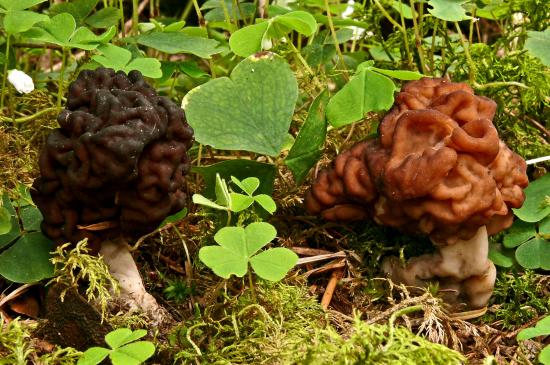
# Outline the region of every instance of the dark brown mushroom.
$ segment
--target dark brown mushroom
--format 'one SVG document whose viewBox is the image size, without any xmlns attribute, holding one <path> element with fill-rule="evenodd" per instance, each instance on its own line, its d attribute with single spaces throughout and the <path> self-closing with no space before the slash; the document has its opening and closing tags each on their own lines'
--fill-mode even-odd
<svg viewBox="0 0 550 365">
<path fill-rule="evenodd" d="M 187 153 L 193 142 L 193 131 L 186 122 L 183 110 L 166 97 L 158 96 L 155 90 L 146 83 L 139 71 L 133 71 L 128 74 L 98 67 L 95 71 L 82 71 L 74 82 L 70 85 L 66 107 L 58 116 L 60 127 L 51 132 L 41 153 L 39 162 L 41 175 L 34 183 L 31 195 L 44 216 L 42 227 L 45 234 L 59 243 L 70 242 L 75 243 L 87 237 L 91 247 L 97 252 L 105 240 L 122 236 L 134 238 L 155 229 L 165 217 L 182 209 L 186 202 L 184 175 L 189 171 L 190 163 Z M 120 247 L 111 247 L 111 251 L 127 251 L 127 244 Z M 108 262 L 103 246 L 101 253 Z"/>
<path fill-rule="evenodd" d="M 380 224 L 391 226 L 407 232 L 427 234 L 437 247 L 436 253 L 413 259 L 404 269 L 393 259 L 387 259 L 383 267 L 394 280 L 411 285 L 425 285 L 427 280 L 438 277 L 443 287 L 454 289 L 471 307 L 483 307 L 491 295 L 495 277 L 495 267 L 487 257 L 488 249 L 487 234 L 494 234 L 510 226 L 513 218 L 511 208 L 519 208 L 524 200 L 523 188 L 528 184 L 525 161 L 500 141 L 492 122 L 497 106 L 491 99 L 478 96 L 464 83 L 452 83 L 444 79 L 425 78 L 405 85 L 397 96 L 395 105 L 379 125 L 379 138 L 361 142 L 336 157 L 331 166 L 320 173 L 305 198 L 305 209 L 312 214 L 321 214 L 326 220 L 361 220 L 370 217 Z"/>
</svg>

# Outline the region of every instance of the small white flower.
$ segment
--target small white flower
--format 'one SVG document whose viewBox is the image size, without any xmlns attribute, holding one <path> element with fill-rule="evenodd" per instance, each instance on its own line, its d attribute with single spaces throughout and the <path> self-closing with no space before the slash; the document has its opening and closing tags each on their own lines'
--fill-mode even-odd
<svg viewBox="0 0 550 365">
<path fill-rule="evenodd" d="M 354 10 L 354 4 L 355 4 L 354 0 L 348 0 L 346 9 L 345 9 L 343 13 L 341 14 L 342 18 L 346 19 L 350 17 L 353 14 Z"/>
<path fill-rule="evenodd" d="M 262 40 L 262 49 L 265 50 L 269 50 L 271 49 L 273 45 L 270 37 L 264 37 Z"/>
<path fill-rule="evenodd" d="M 23 72 L 19 70 L 15 69 L 8 71 L 8 80 L 15 88 L 19 93 L 23 93 L 27 94 L 34 90 L 34 84 L 32 78 Z"/>
</svg>

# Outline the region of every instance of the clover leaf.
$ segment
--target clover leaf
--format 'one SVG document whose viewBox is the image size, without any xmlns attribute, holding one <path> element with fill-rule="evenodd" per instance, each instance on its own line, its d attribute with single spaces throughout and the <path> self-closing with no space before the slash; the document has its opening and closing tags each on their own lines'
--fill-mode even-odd
<svg viewBox="0 0 550 365">
<path fill-rule="evenodd" d="M 39 41 L 55 44 L 63 48 L 77 48 L 85 50 L 90 50 L 94 49 L 100 44 L 108 42 L 115 34 L 117 29 L 113 26 L 102 34 L 96 35 L 89 29 L 85 27 L 76 28 L 76 22 L 73 16 L 68 13 L 61 13 L 51 18 L 49 21 L 43 22 L 27 31 L 24 35 L 29 38 Z"/>
<path fill-rule="evenodd" d="M 93 347 L 85 351 L 77 363 L 77 365 L 95 365 L 101 363 L 109 355 L 113 365 L 137 365 L 142 363 L 153 355 L 155 351 L 155 345 L 148 341 L 135 341 L 147 335 L 147 331 L 142 329 L 133 331 L 127 328 L 121 328 L 110 332 L 105 337 L 105 341 L 112 349 L 100 347 Z"/>
<path fill-rule="evenodd" d="M 466 10 L 461 6 L 469 0 L 429 0 L 428 4 L 433 7 L 427 10 L 435 17 L 447 21 L 457 21 L 466 20 L 472 18 L 466 14 Z"/>
<path fill-rule="evenodd" d="M 46 21 L 49 19 L 47 15 L 37 13 L 26 9 L 30 8 L 47 0 L 20 0 L 16 1 L 10 0 L 0 0 L 0 12 L 5 14 L 3 24 L 5 29 L 8 34 L 14 34 L 24 32 L 30 29 L 37 23 L 42 21 Z"/>
<path fill-rule="evenodd" d="M 550 335 L 550 315 L 540 320 L 534 327 L 526 328 L 520 331 L 517 335 L 517 340 L 525 340 L 540 336 L 546 336 Z M 550 345 L 547 345 L 539 354 L 538 359 L 543 365 L 550 365 Z"/>
<path fill-rule="evenodd" d="M 131 52 L 127 49 L 110 44 L 105 44 L 98 47 L 98 51 L 100 51 L 102 55 L 95 55 L 90 58 L 107 68 L 112 68 L 116 71 L 124 71 L 126 74 L 133 70 L 140 71 L 144 76 L 152 78 L 158 78 L 162 77 L 161 64 L 156 58 L 140 57 L 131 60 L 132 56 Z"/>
<path fill-rule="evenodd" d="M 249 262 L 257 276 L 267 280 L 280 281 L 296 263 L 298 259 L 297 255 L 290 250 L 282 247 L 273 248 L 257 253 L 276 237 L 276 229 L 271 224 L 263 222 L 256 222 L 244 227 L 224 227 L 217 232 L 213 239 L 220 245 L 202 247 L 199 252 L 199 258 L 204 264 L 213 270 L 215 274 L 227 280 L 231 275 L 242 277 L 247 273 Z"/>
<path fill-rule="evenodd" d="M 231 197 L 231 208 L 233 212 L 238 212 L 248 208 L 255 202 L 259 204 L 264 209 L 272 215 L 276 210 L 276 205 L 271 196 L 264 194 L 253 195 L 260 185 L 259 179 L 255 177 L 250 177 L 241 181 L 235 177 L 231 175 L 231 181 L 247 194 L 242 194 L 234 192 L 230 193 Z"/>
</svg>

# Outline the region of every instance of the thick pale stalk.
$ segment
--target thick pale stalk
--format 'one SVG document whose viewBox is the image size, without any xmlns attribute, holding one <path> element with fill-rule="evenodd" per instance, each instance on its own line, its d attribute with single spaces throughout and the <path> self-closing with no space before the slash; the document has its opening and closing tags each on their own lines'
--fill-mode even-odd
<svg viewBox="0 0 550 365">
<path fill-rule="evenodd" d="M 411 286 L 425 287 L 431 279 L 438 280 L 441 289 L 451 289 L 455 293 L 444 298 L 450 302 L 457 301 L 459 296 L 472 308 L 479 308 L 486 305 L 492 293 L 496 276 L 496 268 L 488 258 L 488 239 L 486 227 L 482 226 L 470 240 L 459 240 L 451 245 L 442 245 L 434 242 L 437 248 L 436 252 L 411 259 L 404 269 L 396 257 L 390 257 L 383 262 L 383 269 L 393 281 Z"/>
<path fill-rule="evenodd" d="M 119 283 L 120 287 L 120 299 L 132 309 L 140 309 L 148 315 L 158 323 L 166 322 L 170 317 L 167 311 L 157 303 L 156 299 L 150 294 L 146 290 L 139 272 L 134 260 L 129 250 L 128 244 L 123 239 L 102 242 L 100 253 L 108 267 L 111 274 Z"/>
</svg>

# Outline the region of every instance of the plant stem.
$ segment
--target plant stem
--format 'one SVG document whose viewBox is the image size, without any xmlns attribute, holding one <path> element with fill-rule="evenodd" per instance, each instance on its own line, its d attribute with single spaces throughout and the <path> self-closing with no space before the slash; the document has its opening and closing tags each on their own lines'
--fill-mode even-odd
<svg viewBox="0 0 550 365">
<path fill-rule="evenodd" d="M 477 89 L 479 90 L 483 90 L 488 88 L 497 87 L 510 86 L 514 86 L 522 88 L 529 89 L 529 86 L 526 85 L 522 83 L 513 81 L 501 81 L 497 82 L 492 82 L 484 84 L 480 84 L 476 82 L 473 82 L 472 86 Z"/>
<path fill-rule="evenodd" d="M 192 0 L 194 5 L 200 27 L 205 27 L 205 23 L 204 18 L 200 9 L 200 7 L 197 0 Z"/>
<path fill-rule="evenodd" d="M 399 310 L 395 312 L 390 316 L 388 325 L 389 325 L 388 342 L 384 345 L 384 349 L 387 350 L 391 345 L 393 341 L 393 337 L 395 329 L 395 326 L 394 326 L 396 319 L 404 315 L 406 315 L 423 309 L 423 305 L 414 305 L 416 306 L 407 307 Z"/>
<path fill-rule="evenodd" d="M 123 0 L 119 0 L 119 14 L 121 23 L 121 27 L 120 31 L 122 35 L 122 37 L 125 37 L 125 28 L 124 13 Z"/>
<path fill-rule="evenodd" d="M 404 40 L 404 44 L 407 57 L 408 66 L 411 67 L 413 62 L 411 53 L 408 41 L 408 37 L 406 32 L 405 19 L 403 15 L 402 7 L 402 3 L 403 2 L 399 1 L 400 13 L 401 27 L 402 25 L 401 32 Z M 393 60 L 393 57 L 389 57 L 392 58 Z"/>
<path fill-rule="evenodd" d="M 316 75 L 301 54 L 301 52 L 297 49 L 293 43 L 294 42 L 288 42 L 296 57 L 302 65 L 311 76 L 313 81 L 317 87 L 321 90 L 325 89 L 324 88 L 320 81 L 317 79 Z"/>
<path fill-rule="evenodd" d="M 249 268 L 248 272 L 248 276 L 249 284 L 252 296 L 255 303 L 257 303 L 257 299 L 255 291 L 254 282 L 253 284 L 252 274 Z"/>
<path fill-rule="evenodd" d="M 335 48 L 338 55 L 338 57 L 344 73 L 344 78 L 349 81 L 349 77 L 346 65 L 341 51 L 338 42 L 334 25 L 332 20 L 332 16 L 329 5 L 328 0 L 324 0 L 325 9 L 327 13 L 327 16 L 329 28 L 333 39 Z"/>
<path fill-rule="evenodd" d="M 4 66 L 2 82 L 2 87 L 0 99 L 0 112 L 3 110 L 4 106 L 4 102 L 6 87 L 7 73 L 8 69 L 9 57 L 10 41 L 11 35 L 8 33 L 6 36 L 6 50 L 4 60 Z"/>
<path fill-rule="evenodd" d="M 0 116 L 0 121 L 10 121 L 17 124 L 22 123 L 28 122 L 45 114 L 58 110 L 58 107 L 52 107 L 44 109 L 43 109 L 32 115 L 13 119 L 11 118 Z"/>
<path fill-rule="evenodd" d="M 138 25 L 139 20 L 138 9 L 139 5 L 138 0 L 132 0 L 132 33 L 133 35 L 137 35 Z"/>
<path fill-rule="evenodd" d="M 62 59 L 61 66 L 58 83 L 57 107 L 57 108 L 61 110 L 61 105 L 62 99 L 64 92 L 64 75 L 66 60 L 66 56 L 67 50 L 63 46 L 62 51 Z"/>
<path fill-rule="evenodd" d="M 424 51 L 422 45 L 422 40 L 420 35 L 419 28 L 420 20 L 422 15 L 419 11 L 419 19 L 417 22 L 416 15 L 417 15 L 414 0 L 410 0 L 410 4 L 412 15 L 413 26 L 415 38 L 415 44 L 418 51 L 419 59 L 420 61 L 421 71 L 424 75 L 426 72 L 426 67 L 425 62 Z"/>
<path fill-rule="evenodd" d="M 463 34 L 458 23 L 459 22 L 454 22 L 456 28 L 459 35 L 460 41 L 463 47 L 466 57 L 469 69 L 469 79 L 470 83 L 474 84 L 475 82 L 476 67 L 474 62 L 469 51 L 469 44 L 466 44 L 466 42 Z"/>
</svg>

